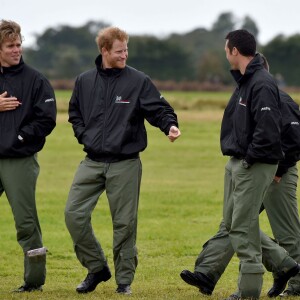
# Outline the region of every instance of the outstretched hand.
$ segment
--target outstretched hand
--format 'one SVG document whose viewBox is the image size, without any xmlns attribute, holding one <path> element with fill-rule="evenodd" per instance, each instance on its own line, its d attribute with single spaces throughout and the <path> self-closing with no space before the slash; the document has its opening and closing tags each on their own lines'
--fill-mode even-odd
<svg viewBox="0 0 300 300">
<path fill-rule="evenodd" d="M 180 137 L 181 133 L 179 129 L 175 126 L 171 126 L 170 130 L 169 131 L 168 137 L 171 142 L 173 142 L 178 138 Z"/>
</svg>

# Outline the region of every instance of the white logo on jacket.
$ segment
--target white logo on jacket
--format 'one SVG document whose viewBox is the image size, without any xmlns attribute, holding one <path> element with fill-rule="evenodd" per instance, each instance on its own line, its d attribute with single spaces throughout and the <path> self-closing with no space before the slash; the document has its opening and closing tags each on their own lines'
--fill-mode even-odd
<svg viewBox="0 0 300 300">
<path fill-rule="evenodd" d="M 122 104 L 128 104 L 131 102 L 128 100 L 124 100 L 123 101 L 122 96 L 116 96 L 115 103 Z"/>
<path fill-rule="evenodd" d="M 45 103 L 50 102 L 54 102 L 55 101 L 54 98 L 48 98 L 50 99 L 46 99 L 45 102 Z"/>
<path fill-rule="evenodd" d="M 239 102 L 239 104 L 246 107 L 247 105 L 247 100 L 242 98 L 243 97 L 240 97 Z"/>
<path fill-rule="evenodd" d="M 294 121 L 290 123 L 292 124 L 290 125 L 295 125 L 299 126 L 299 122 L 295 121 Z"/>
<path fill-rule="evenodd" d="M 261 111 L 271 111 L 271 108 L 269 107 L 263 107 L 262 106 Z"/>
</svg>

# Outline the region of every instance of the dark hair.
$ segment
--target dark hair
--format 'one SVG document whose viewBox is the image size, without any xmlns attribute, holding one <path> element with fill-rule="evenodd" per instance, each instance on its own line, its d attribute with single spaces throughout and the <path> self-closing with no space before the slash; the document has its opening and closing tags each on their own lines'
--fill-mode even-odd
<svg viewBox="0 0 300 300">
<path fill-rule="evenodd" d="M 246 56 L 255 56 L 256 50 L 256 42 L 255 38 L 251 33 L 246 30 L 242 29 L 238 30 L 232 31 L 227 34 L 225 38 L 225 39 L 229 40 L 227 45 L 231 53 L 234 47 L 238 50 L 241 55 Z"/>
</svg>

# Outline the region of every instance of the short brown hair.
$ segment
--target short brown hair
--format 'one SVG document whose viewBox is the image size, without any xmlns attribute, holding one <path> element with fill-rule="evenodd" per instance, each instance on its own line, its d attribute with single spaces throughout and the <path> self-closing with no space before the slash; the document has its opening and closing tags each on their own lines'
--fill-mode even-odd
<svg viewBox="0 0 300 300">
<path fill-rule="evenodd" d="M 5 40 L 15 40 L 19 37 L 22 42 L 21 29 L 21 28 L 19 24 L 13 21 L 7 20 L 3 20 L 3 18 L 0 22 L 0 48 Z"/>
<path fill-rule="evenodd" d="M 101 54 L 101 50 L 104 46 L 109 52 L 112 48 L 113 42 L 116 40 L 124 41 L 128 42 L 129 38 L 128 34 L 124 31 L 116 27 L 108 27 L 99 31 L 98 36 L 97 34 L 96 41 L 97 45 L 100 52 Z"/>
</svg>

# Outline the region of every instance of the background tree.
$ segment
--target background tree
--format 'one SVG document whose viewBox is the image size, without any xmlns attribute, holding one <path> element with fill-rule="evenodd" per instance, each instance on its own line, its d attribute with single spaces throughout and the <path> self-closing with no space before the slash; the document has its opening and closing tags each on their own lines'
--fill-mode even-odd
<svg viewBox="0 0 300 300">
<path fill-rule="evenodd" d="M 269 42 L 266 46 L 262 47 L 262 51 L 268 60 L 270 65 L 270 71 L 276 78 L 280 79 L 282 85 L 283 82 L 289 85 L 300 86 L 300 76 L 299 78 L 300 70 L 299 58 L 300 48 L 300 35 L 296 34 L 289 37 L 284 37 L 283 35 L 279 35 Z"/>
<path fill-rule="evenodd" d="M 226 12 L 221 14 L 220 14 L 218 18 L 212 27 L 212 33 L 216 34 L 224 38 L 228 32 L 234 30 L 236 22 L 235 19 L 234 15 L 230 12 Z"/>
<path fill-rule="evenodd" d="M 254 21 L 248 15 L 239 21 L 232 13 L 226 12 L 219 15 L 213 24 L 212 29 L 198 28 L 184 34 L 174 34 L 162 39 L 152 36 L 135 35 L 129 37 L 129 55 L 128 64 L 147 73 L 154 80 L 167 81 L 202 81 L 218 82 L 225 84 L 234 84 L 229 72 L 229 66 L 224 53 L 225 36 L 230 31 L 240 28 L 245 28 L 254 34 L 257 38 L 259 31 Z M 73 79 L 80 73 L 94 67 L 94 60 L 99 53 L 95 40 L 98 30 L 111 25 L 101 22 L 91 21 L 80 27 L 62 26 L 47 29 L 44 33 L 38 36 L 34 47 L 25 49 L 24 54 L 26 61 L 40 70 L 51 79 Z M 266 55 L 271 65 L 271 72 L 278 77 L 284 78 L 286 84 L 300 86 L 298 56 L 300 49 L 300 35 L 286 37 L 279 35 L 263 47 L 259 45 L 258 50 Z"/>
<path fill-rule="evenodd" d="M 175 41 L 168 40 L 161 40 L 152 36 L 134 36 L 129 38 L 129 45 L 128 43 L 129 53 L 128 64 L 146 73 L 153 78 L 157 80 L 169 80 L 171 79 L 176 81 L 183 80 L 192 79 L 193 75 L 190 67 L 189 56 L 181 44 Z"/>
<path fill-rule="evenodd" d="M 258 35 L 259 31 L 257 26 L 253 19 L 252 20 L 249 16 L 245 16 L 242 22 L 241 27 L 242 28 L 247 30 L 255 36 L 256 40 L 258 40 Z"/>
<path fill-rule="evenodd" d="M 97 46 L 95 40 L 96 34 L 100 29 L 109 26 L 107 23 L 91 21 L 80 27 L 60 26 L 56 28 L 49 28 L 42 34 L 37 37 L 36 44 L 34 48 L 25 49 L 26 61 L 30 64 L 35 66 L 51 79 L 72 79 L 77 75 L 85 70 L 94 66 L 94 60 L 98 52 Z"/>
</svg>

